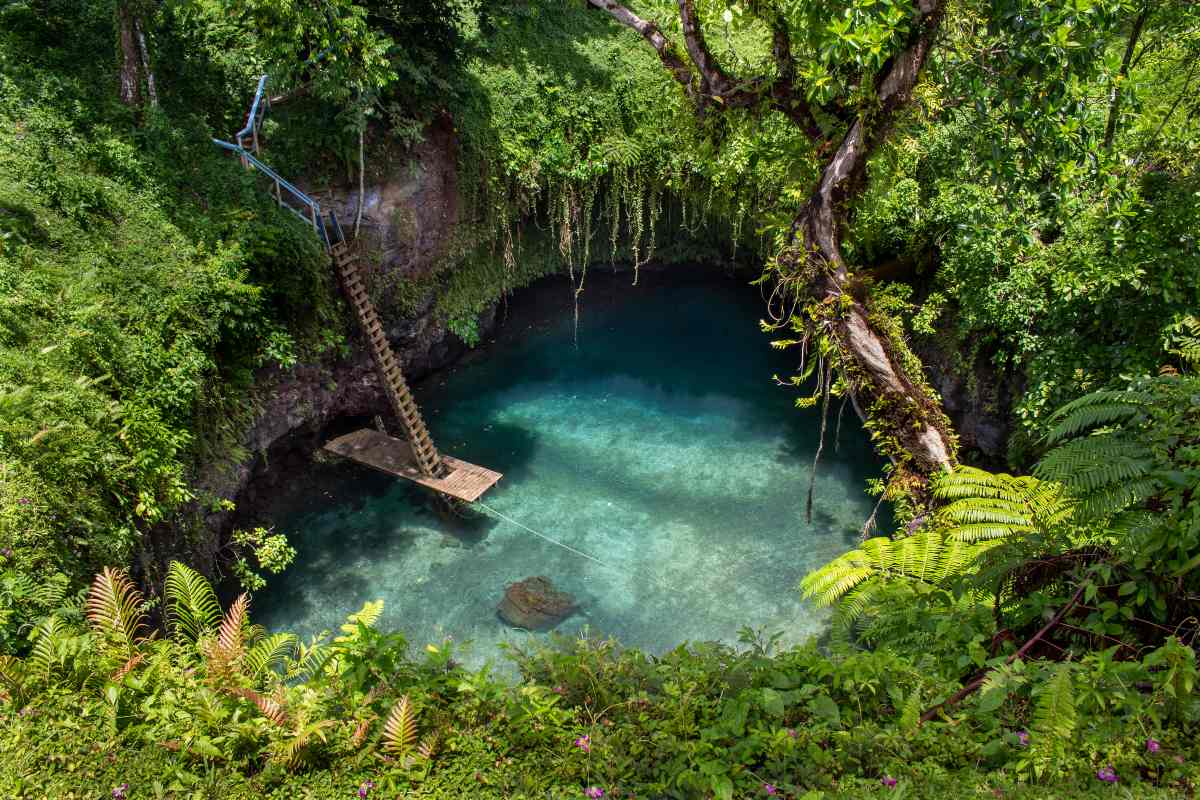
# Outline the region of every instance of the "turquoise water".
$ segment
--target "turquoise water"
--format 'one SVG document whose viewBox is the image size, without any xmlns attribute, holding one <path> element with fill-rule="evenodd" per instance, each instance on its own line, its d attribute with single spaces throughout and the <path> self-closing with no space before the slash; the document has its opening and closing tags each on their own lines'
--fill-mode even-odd
<svg viewBox="0 0 1200 800">
<path fill-rule="evenodd" d="M 771 377 L 795 367 L 795 354 L 774 352 L 756 325 L 763 305 L 755 292 L 733 280 L 681 286 L 632 287 L 621 277 L 598 281 L 585 297 L 576 347 L 566 289 L 555 283 L 517 299 L 501 337 L 417 392 L 442 452 L 503 472 L 505 479 L 482 499 L 487 506 L 530 529 L 597 559 L 593 561 L 486 513 L 462 518 L 440 512 L 421 490 L 351 464 L 317 465 L 296 479 L 269 514 L 298 550 L 296 562 L 255 600 L 255 618 L 269 627 L 309 634 L 336 627 L 367 600 L 384 599 L 383 627 L 402 630 L 416 646 L 446 638 L 473 642 L 462 660 L 474 666 L 498 657 L 501 644 L 546 636 L 509 628 L 495 614 L 506 584 L 541 574 L 577 599 L 580 611 L 558 626 L 558 632 L 616 636 L 625 644 L 660 653 L 689 639 L 733 642 L 744 625 L 782 632 L 792 642 L 820 631 L 824 615 L 800 600 L 795 586 L 806 571 L 851 548 L 874 503 L 862 488 L 880 467 L 852 410 L 847 408 L 836 453 L 833 419 L 818 476 L 813 522 L 805 523 L 804 504 L 819 423 L 817 412 L 794 409 L 795 390 L 777 387 Z"/>
</svg>

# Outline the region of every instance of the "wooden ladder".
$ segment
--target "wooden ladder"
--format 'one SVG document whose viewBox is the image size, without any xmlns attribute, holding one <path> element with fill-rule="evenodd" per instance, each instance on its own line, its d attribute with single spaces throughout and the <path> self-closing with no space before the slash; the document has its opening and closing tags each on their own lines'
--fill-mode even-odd
<svg viewBox="0 0 1200 800">
<path fill-rule="evenodd" d="M 402 373 L 398 362 L 385 336 L 381 321 L 364 285 L 358 267 L 358 258 L 343 241 L 331 246 L 331 255 L 344 292 L 352 307 L 358 321 L 368 340 L 372 358 L 382 379 L 385 390 L 394 412 L 401 422 L 416 461 L 422 473 L 431 477 L 440 477 L 443 471 L 442 459 L 434 445 L 423 418 Z"/>
</svg>

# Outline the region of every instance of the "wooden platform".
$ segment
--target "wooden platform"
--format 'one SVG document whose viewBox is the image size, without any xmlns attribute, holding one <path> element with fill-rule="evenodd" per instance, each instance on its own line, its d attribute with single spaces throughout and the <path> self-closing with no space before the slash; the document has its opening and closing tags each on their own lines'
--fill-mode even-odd
<svg viewBox="0 0 1200 800">
<path fill-rule="evenodd" d="M 394 476 L 407 479 L 449 496 L 472 503 L 502 478 L 500 473 L 444 455 L 442 459 L 449 471 L 444 478 L 433 478 L 426 476 L 418 469 L 416 460 L 408 443 L 372 429 L 362 429 L 329 441 L 323 449 Z"/>
</svg>

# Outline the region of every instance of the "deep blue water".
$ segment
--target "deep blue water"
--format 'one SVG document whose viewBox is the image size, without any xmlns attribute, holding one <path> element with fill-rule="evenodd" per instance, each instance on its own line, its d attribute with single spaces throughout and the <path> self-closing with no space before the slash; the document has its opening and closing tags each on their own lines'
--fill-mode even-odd
<svg viewBox="0 0 1200 800">
<path fill-rule="evenodd" d="M 625 644 L 660 653 L 687 640 L 735 641 L 742 625 L 782 631 L 790 642 L 819 632 L 824 616 L 800 600 L 795 586 L 806 572 L 852 547 L 873 505 L 863 486 L 880 468 L 852 409 L 847 409 L 836 451 L 832 408 L 828 443 L 818 473 L 813 522 L 805 523 L 804 503 L 819 424 L 818 412 L 795 409 L 796 392 L 771 381 L 795 366 L 796 353 L 772 351 L 757 324 L 763 306 L 756 292 L 731 279 L 688 285 L 632 287 L 618 276 L 585 293 L 576 346 L 565 286 L 557 283 L 517 298 L 502 336 L 417 393 L 441 451 L 505 473 L 502 482 L 482 499 L 488 506 L 532 530 L 604 562 L 587 559 L 487 513 L 461 518 L 441 514 L 421 490 L 350 464 L 315 465 L 278 498 L 270 517 L 300 551 L 295 563 L 255 601 L 257 622 L 307 635 L 336 627 L 367 600 L 384 599 L 383 627 L 403 630 L 416 646 L 448 637 L 473 643 L 464 660 L 474 665 L 499 656 L 498 644 L 542 636 L 508 628 L 494 613 L 507 583 L 542 574 L 576 597 L 581 609 L 557 630 L 616 636 Z"/>
</svg>

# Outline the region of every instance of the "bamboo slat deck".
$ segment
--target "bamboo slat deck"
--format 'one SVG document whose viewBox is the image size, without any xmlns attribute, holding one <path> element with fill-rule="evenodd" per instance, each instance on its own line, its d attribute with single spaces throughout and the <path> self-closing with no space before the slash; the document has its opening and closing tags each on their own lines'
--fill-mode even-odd
<svg viewBox="0 0 1200 800">
<path fill-rule="evenodd" d="M 409 443 L 372 429 L 362 429 L 332 440 L 324 446 L 325 450 L 396 477 L 404 478 L 439 492 L 472 503 L 501 479 L 500 473 L 444 455 L 441 458 L 446 474 L 440 478 L 422 473 Z"/>
</svg>

